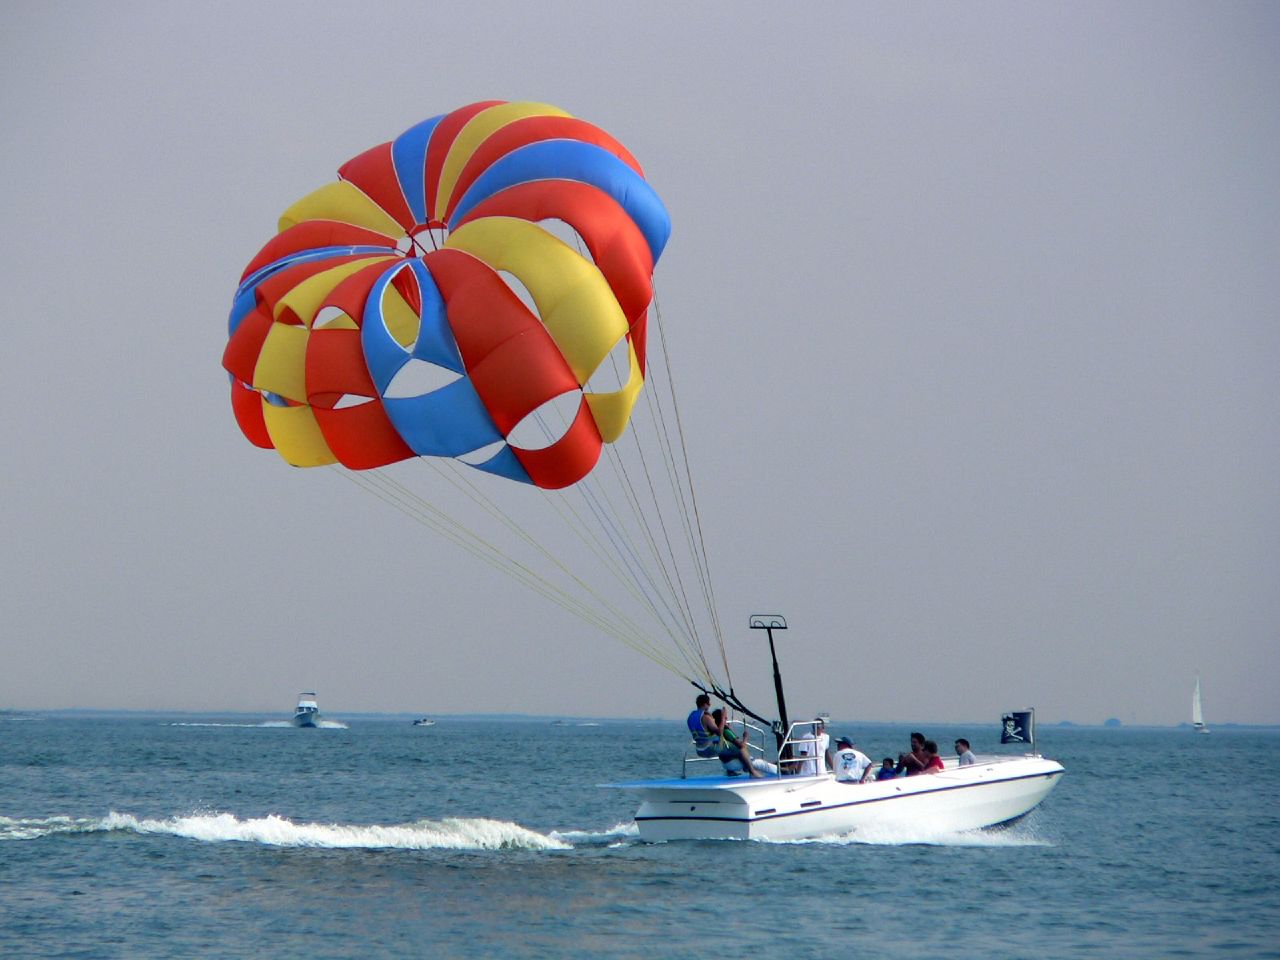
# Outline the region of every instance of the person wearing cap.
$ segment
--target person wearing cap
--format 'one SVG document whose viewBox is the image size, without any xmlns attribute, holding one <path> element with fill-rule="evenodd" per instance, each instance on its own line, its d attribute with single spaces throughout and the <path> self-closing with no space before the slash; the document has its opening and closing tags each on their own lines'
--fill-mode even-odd
<svg viewBox="0 0 1280 960">
<path fill-rule="evenodd" d="M 860 783 L 865 781 L 872 768 L 872 761 L 866 755 L 859 751 L 848 737 L 841 737 L 836 742 L 836 748 L 833 767 L 835 772 L 836 780 L 841 782 Z"/>
</svg>

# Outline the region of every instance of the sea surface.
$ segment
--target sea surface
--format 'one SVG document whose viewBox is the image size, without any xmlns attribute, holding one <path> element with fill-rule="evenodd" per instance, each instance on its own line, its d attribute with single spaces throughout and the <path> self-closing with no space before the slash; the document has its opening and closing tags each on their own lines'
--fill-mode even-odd
<svg viewBox="0 0 1280 960">
<path fill-rule="evenodd" d="M 838 836 L 800 843 L 734 842 L 639 843 L 631 795 L 597 786 L 610 781 L 679 774 L 683 723 L 442 717 L 425 729 L 402 719 L 347 718 L 319 730 L 296 730 L 276 717 L 0 715 L 0 956 L 7 958 L 400 958 L 541 957 L 760 958 L 889 957 L 918 958 L 1280 957 L 1280 732 L 1040 728 L 1040 751 L 1064 763 L 1068 773 L 1040 809 L 1011 829 L 921 841 L 907 836 L 864 842 Z M 851 733 L 873 758 L 905 750 L 909 727 L 834 722 L 832 734 Z M 943 745 L 966 735 L 979 753 L 1000 752 L 995 723 L 989 729 L 935 726 L 924 731 Z"/>
</svg>

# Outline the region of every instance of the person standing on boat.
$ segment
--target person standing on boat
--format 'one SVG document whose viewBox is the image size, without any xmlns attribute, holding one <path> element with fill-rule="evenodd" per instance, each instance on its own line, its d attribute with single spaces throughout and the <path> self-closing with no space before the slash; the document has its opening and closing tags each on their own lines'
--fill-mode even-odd
<svg viewBox="0 0 1280 960">
<path fill-rule="evenodd" d="M 833 767 L 837 781 L 859 783 L 864 782 L 869 774 L 872 767 L 872 761 L 866 755 L 859 751 L 849 738 L 841 737 L 836 742 Z"/>
<path fill-rule="evenodd" d="M 963 738 L 960 738 L 955 741 L 954 747 L 959 759 L 957 763 L 961 766 L 976 764 L 976 756 L 971 752 L 969 741 Z"/>
<path fill-rule="evenodd" d="M 825 773 L 834 770 L 834 760 L 831 748 L 831 737 L 825 730 L 825 720 L 819 716 L 815 721 L 814 729 L 817 740 L 817 755 L 822 766 L 820 772 Z"/>
</svg>

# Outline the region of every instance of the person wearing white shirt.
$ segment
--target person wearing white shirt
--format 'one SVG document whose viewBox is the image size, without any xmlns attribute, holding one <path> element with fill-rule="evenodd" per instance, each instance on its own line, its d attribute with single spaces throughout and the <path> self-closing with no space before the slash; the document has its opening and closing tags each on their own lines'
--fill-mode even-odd
<svg viewBox="0 0 1280 960">
<path fill-rule="evenodd" d="M 846 737 L 842 737 L 837 740 L 834 761 L 835 776 L 838 781 L 860 783 L 864 781 L 872 769 L 872 760 L 857 749 L 850 739 Z"/>
<path fill-rule="evenodd" d="M 832 755 L 830 749 L 830 737 L 825 731 L 825 722 L 821 717 L 811 721 L 794 724 L 792 745 L 789 749 L 792 760 L 783 764 L 789 774 L 805 776 L 814 776 L 827 773 L 832 769 Z"/>
<path fill-rule="evenodd" d="M 828 773 L 832 768 L 833 760 L 830 735 L 825 732 L 825 721 L 819 716 L 814 722 L 813 728 L 816 741 L 816 748 L 815 755 L 818 761 L 818 773 Z"/>
<path fill-rule="evenodd" d="M 955 741 L 954 748 L 959 758 L 958 762 L 960 766 L 971 765 L 976 763 L 976 756 L 971 752 L 969 741 L 963 738 L 960 738 Z"/>
</svg>

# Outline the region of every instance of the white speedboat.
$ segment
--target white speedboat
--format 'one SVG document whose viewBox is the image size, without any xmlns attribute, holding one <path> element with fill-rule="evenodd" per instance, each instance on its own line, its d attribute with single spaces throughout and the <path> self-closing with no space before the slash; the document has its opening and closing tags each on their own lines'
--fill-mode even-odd
<svg viewBox="0 0 1280 960">
<path fill-rule="evenodd" d="M 292 720 L 293 724 L 298 727 L 314 728 L 319 726 L 320 716 L 315 692 L 304 692 L 299 695 L 299 699 Z"/>
<path fill-rule="evenodd" d="M 1035 754 L 1034 711 L 1027 712 L 1028 726 L 1002 735 L 1002 742 L 1026 743 L 1030 751 L 1024 755 L 982 756 L 974 763 L 960 767 L 957 758 L 944 759 L 942 771 L 868 782 L 843 782 L 827 771 L 819 736 L 828 717 L 789 724 L 772 631 L 786 629 L 786 620 L 778 615 L 752 616 L 750 628 L 768 630 L 779 719 L 766 730 L 739 719 L 738 739 L 746 742 L 753 766 L 762 776 L 749 778 L 741 771 L 741 761 L 699 756 L 692 745 L 686 750 L 681 778 L 609 784 L 641 795 L 635 819 L 641 840 L 732 839 L 792 840 L 828 836 L 925 839 L 931 836 L 1005 825 L 1025 816 L 1047 796 L 1065 771 L 1061 764 Z M 730 690 L 702 688 L 760 721 L 764 718 L 747 711 Z M 771 731 L 777 749 L 772 763 L 762 755 Z M 689 770 L 716 768 L 716 775 L 689 777 Z M 755 737 L 742 736 L 750 729 Z"/>
<path fill-rule="evenodd" d="M 423 717 L 424 718 L 419 718 L 412 721 L 412 725 L 416 727 L 427 727 L 435 725 L 436 721 L 432 719 Z"/>
<path fill-rule="evenodd" d="M 791 840 L 831 835 L 920 837 L 1009 824 L 1028 813 L 1051 791 L 1065 770 L 1059 763 L 1036 755 L 1019 756 L 982 756 L 976 764 L 960 767 L 954 758 L 946 760 L 942 772 L 859 783 L 837 781 L 832 774 L 797 776 L 772 775 L 754 780 L 738 774 L 621 783 L 610 786 L 639 792 L 641 802 L 635 818 L 641 840 L 726 839 Z"/>
</svg>

